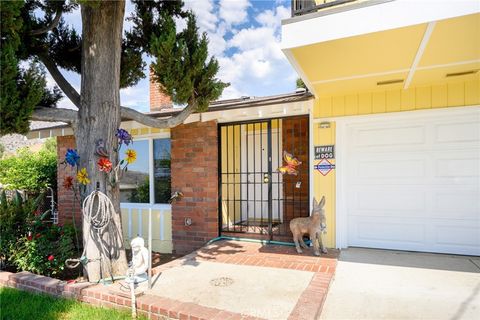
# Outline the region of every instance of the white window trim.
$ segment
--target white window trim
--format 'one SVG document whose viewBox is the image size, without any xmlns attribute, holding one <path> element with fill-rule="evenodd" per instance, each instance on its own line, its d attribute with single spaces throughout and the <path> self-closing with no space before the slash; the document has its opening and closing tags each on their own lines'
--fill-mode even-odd
<svg viewBox="0 0 480 320">
<path fill-rule="evenodd" d="M 142 136 L 138 138 L 134 138 L 134 142 L 137 141 L 148 141 L 149 163 L 149 195 L 150 203 L 136 203 L 124 202 L 120 203 L 121 208 L 130 209 L 170 209 L 171 205 L 167 203 L 155 203 L 154 175 L 154 167 L 153 140 L 158 139 L 170 139 L 171 137 L 169 132 L 165 132 L 163 133 L 159 133 Z"/>
</svg>

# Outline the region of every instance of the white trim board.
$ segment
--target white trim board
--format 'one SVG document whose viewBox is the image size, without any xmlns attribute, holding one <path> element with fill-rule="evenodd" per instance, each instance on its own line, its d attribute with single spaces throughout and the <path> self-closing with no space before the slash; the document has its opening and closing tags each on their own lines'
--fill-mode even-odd
<svg viewBox="0 0 480 320">
<path fill-rule="evenodd" d="M 480 7 L 477 0 L 451 1 L 426 0 L 420 1 L 402 0 L 388 2 L 341 12 L 282 25 L 282 34 L 281 49 L 284 50 L 339 39 L 415 25 L 472 14 L 480 12 Z"/>
</svg>

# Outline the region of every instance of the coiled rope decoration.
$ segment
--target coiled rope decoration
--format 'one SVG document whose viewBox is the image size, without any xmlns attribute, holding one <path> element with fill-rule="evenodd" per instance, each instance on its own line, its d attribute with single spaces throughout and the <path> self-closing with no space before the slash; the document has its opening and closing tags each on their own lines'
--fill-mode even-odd
<svg viewBox="0 0 480 320">
<path fill-rule="evenodd" d="M 85 198 L 82 204 L 82 210 L 84 222 L 87 222 L 97 233 L 100 236 L 103 230 L 108 226 L 115 211 L 113 204 L 107 195 L 98 190 L 95 190 Z M 101 260 L 101 257 L 96 259 L 87 259 L 86 252 L 88 246 L 86 242 L 81 257 L 78 259 L 67 259 L 65 263 L 67 267 L 73 269 L 79 266 L 80 262 L 84 265 L 92 261 Z M 100 255 L 104 254 L 107 257 L 108 249 L 102 240 L 100 241 L 101 245 Z M 96 211 L 94 206 L 97 202 Z"/>
</svg>

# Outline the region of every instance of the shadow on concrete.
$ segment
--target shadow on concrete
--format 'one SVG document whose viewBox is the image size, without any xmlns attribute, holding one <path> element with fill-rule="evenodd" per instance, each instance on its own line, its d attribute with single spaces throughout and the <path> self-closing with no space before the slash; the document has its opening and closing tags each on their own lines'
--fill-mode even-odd
<svg viewBox="0 0 480 320">
<path fill-rule="evenodd" d="M 431 253 L 412 252 L 404 251 L 360 248 L 352 248 L 342 249 L 339 257 L 339 261 L 358 263 L 385 265 L 403 267 L 419 268 L 463 272 L 480 273 L 480 257 Z"/>
<path fill-rule="evenodd" d="M 197 251 L 183 257 L 182 265 L 198 266 L 201 261 L 215 261 L 217 256 L 233 255 L 235 254 L 244 253 L 245 251 L 244 247 L 240 244 L 238 242 L 225 240 L 221 240 L 211 243 L 210 245 L 203 247 Z"/>
</svg>

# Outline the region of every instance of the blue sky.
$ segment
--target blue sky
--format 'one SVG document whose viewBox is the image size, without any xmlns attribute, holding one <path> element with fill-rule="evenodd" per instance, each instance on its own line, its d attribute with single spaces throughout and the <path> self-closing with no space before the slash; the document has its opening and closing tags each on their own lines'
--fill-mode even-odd
<svg viewBox="0 0 480 320">
<path fill-rule="evenodd" d="M 229 88 L 225 89 L 221 99 L 226 99 L 244 96 L 265 96 L 294 91 L 297 75 L 281 51 L 279 45 L 281 37 L 281 20 L 290 17 L 290 0 L 284 0 L 259 1 L 245 0 L 185 0 L 185 6 L 193 11 L 196 15 L 199 28 L 207 33 L 209 40 L 209 53 L 218 59 L 220 66 L 218 77 L 223 81 L 232 83 Z M 134 87 L 127 88 L 121 90 L 121 105 L 129 106 L 141 111 L 148 111 L 149 97 L 148 77 Z M 66 22 L 74 26 L 77 30 L 81 30 L 81 19 L 79 9 L 65 17 Z M 69 81 L 79 90 L 80 86 L 80 79 L 78 75 L 68 72 L 63 72 Z M 74 106 L 65 97 L 60 103 L 59 107 L 70 107 Z M 133 10 L 132 5 L 127 0 L 126 17 Z M 184 21 L 177 21 L 177 25 L 180 29 L 185 25 Z M 48 76 L 48 84 L 53 85 L 54 81 Z M 127 29 L 131 26 L 126 22 L 124 28 Z"/>
</svg>

